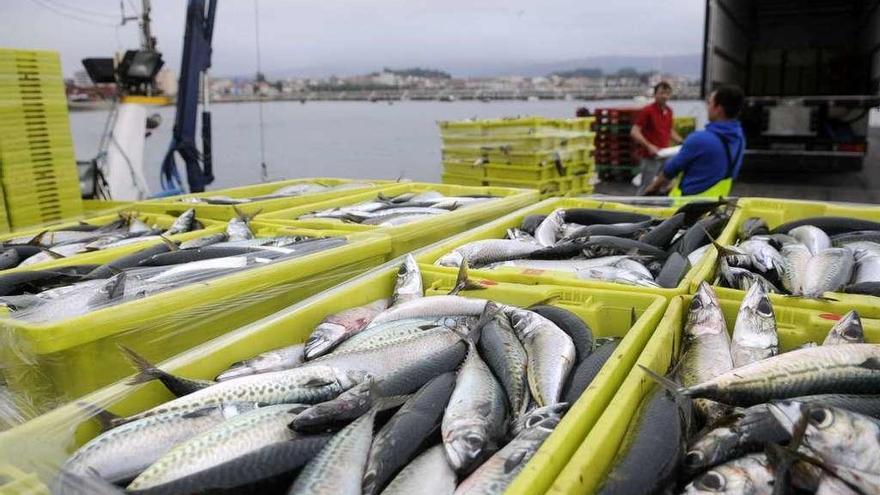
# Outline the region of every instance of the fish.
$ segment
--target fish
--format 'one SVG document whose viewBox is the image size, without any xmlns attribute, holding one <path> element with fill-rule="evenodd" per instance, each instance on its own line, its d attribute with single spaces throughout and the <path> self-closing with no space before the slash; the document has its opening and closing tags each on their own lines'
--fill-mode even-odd
<svg viewBox="0 0 880 495">
<path fill-rule="evenodd" d="M 262 373 L 291 369 L 305 362 L 304 352 L 305 344 L 296 344 L 291 346 L 265 352 L 252 358 L 234 363 L 225 371 L 220 374 L 216 377 L 216 382 L 226 381 L 235 378 Z"/>
<path fill-rule="evenodd" d="M 810 258 L 803 282 L 802 296 L 810 298 L 821 298 L 825 292 L 837 291 L 849 282 L 852 276 L 854 265 L 853 252 L 846 248 L 827 248 Z"/>
<path fill-rule="evenodd" d="M 538 226 L 543 222 L 547 215 L 528 215 L 524 217 L 520 225 L 520 229 L 525 232 L 533 236 Z"/>
<path fill-rule="evenodd" d="M 646 277 L 640 273 L 611 266 L 601 266 L 582 270 L 577 272 L 577 278 L 584 280 L 596 280 L 631 285 L 656 288 L 660 287 L 652 278 Z"/>
<path fill-rule="evenodd" d="M 395 286 L 389 306 L 394 306 L 423 297 L 424 293 L 421 272 L 417 263 L 412 255 L 408 254 L 405 259 L 404 263 L 400 266 L 395 282 Z"/>
<path fill-rule="evenodd" d="M 677 252 L 673 252 L 666 260 L 660 272 L 653 281 L 660 287 L 665 288 L 676 288 L 689 270 L 691 266 L 687 259 Z"/>
<path fill-rule="evenodd" d="M 687 259 L 691 266 L 695 265 L 702 260 L 703 256 L 706 252 L 714 246 L 711 244 L 707 244 L 696 249 L 686 256 Z"/>
<path fill-rule="evenodd" d="M 171 248 L 168 244 L 161 243 L 144 248 L 131 254 L 120 257 L 106 264 L 102 265 L 88 273 L 88 278 L 96 279 L 101 278 L 108 278 L 116 272 L 137 266 L 143 261 L 151 258 L 156 255 L 169 252 Z"/>
<path fill-rule="evenodd" d="M 313 364 L 283 371 L 270 372 L 227 380 L 159 405 L 127 418 L 129 421 L 170 411 L 190 411 L 214 405 L 221 405 L 228 402 L 251 402 L 270 405 L 282 403 L 294 403 L 313 404 L 333 398 L 364 380 L 366 374 L 362 372 L 336 370 L 330 367 Z"/>
<path fill-rule="evenodd" d="M 547 319 L 553 323 L 570 337 L 575 348 L 576 354 L 575 364 L 576 364 L 590 355 L 594 344 L 593 333 L 587 323 L 574 313 L 568 310 L 558 306 L 546 305 L 536 305 L 528 308 L 529 310 Z"/>
<path fill-rule="evenodd" d="M 372 320 L 376 316 L 388 307 L 388 299 L 380 299 L 362 306 L 353 308 L 325 317 L 312 332 L 305 344 L 304 354 L 306 360 L 311 360 L 326 354 L 340 343 L 364 329 Z"/>
<path fill-rule="evenodd" d="M 190 249 L 194 249 L 220 243 L 225 241 L 229 238 L 225 232 L 217 233 L 181 242 L 179 248 L 183 250 Z"/>
<path fill-rule="evenodd" d="M 747 455 L 716 467 L 700 475 L 687 485 L 681 493 L 686 495 L 707 494 L 746 495 L 773 495 L 776 482 L 774 468 L 764 453 Z"/>
<path fill-rule="evenodd" d="M 40 263 L 46 262 L 75 255 L 84 252 L 87 243 L 81 242 L 68 244 L 56 245 L 50 248 L 26 258 L 17 265 L 19 267 L 25 267 Z"/>
<path fill-rule="evenodd" d="M 553 432 L 560 420 L 559 416 L 555 415 L 525 429 L 521 432 L 459 484 L 455 491 L 455 495 L 468 495 L 472 494 L 489 495 L 501 495 L 525 467 L 543 443 Z"/>
<path fill-rule="evenodd" d="M 287 493 L 291 495 L 316 495 L 320 494 L 333 495 L 356 495 L 362 493 L 362 481 L 371 445 L 373 428 L 378 409 L 374 408 L 369 412 L 358 418 L 333 436 L 320 453 L 305 466 Z"/>
<path fill-rule="evenodd" d="M 176 218 L 169 229 L 165 233 L 165 235 L 172 235 L 192 231 L 196 216 L 195 208 L 189 208 Z"/>
<path fill-rule="evenodd" d="M 695 250 L 702 246 L 711 242 L 711 239 L 717 238 L 726 225 L 729 218 L 727 215 L 716 216 L 711 214 L 710 216 L 699 220 L 692 227 L 688 228 L 682 236 L 676 242 L 675 250 L 686 257 Z"/>
<path fill-rule="evenodd" d="M 457 267 L 461 265 L 462 260 L 466 260 L 469 266 L 482 266 L 501 261 L 524 258 L 539 250 L 541 246 L 536 244 L 514 240 L 498 239 L 485 239 L 465 244 L 442 256 L 433 263 L 438 266 Z"/>
<path fill-rule="evenodd" d="M 841 292 L 852 294 L 859 294 L 870 295 L 880 297 L 880 282 L 862 282 L 857 284 L 848 284 L 841 288 Z"/>
<path fill-rule="evenodd" d="M 517 418 L 525 414 L 530 399 L 527 377 L 527 356 L 525 350 L 515 334 L 508 317 L 504 312 L 499 312 L 482 328 L 478 346 L 480 354 L 503 386 L 508 403 L 511 416 Z"/>
<path fill-rule="evenodd" d="M 562 209 L 557 209 L 547 216 L 536 228 L 534 234 L 535 238 L 540 245 L 546 247 L 554 246 L 562 230 L 566 211 Z"/>
<path fill-rule="evenodd" d="M 852 309 L 836 322 L 830 330 L 822 345 L 835 345 L 840 344 L 865 343 L 865 336 L 861 320 L 858 312 Z"/>
<path fill-rule="evenodd" d="M 0 254 L 0 270 L 3 270 L 16 267 L 22 260 L 15 249 L 11 248 L 3 250 Z"/>
<path fill-rule="evenodd" d="M 685 468 L 690 472 L 701 472 L 711 467 L 752 452 L 761 452 L 768 443 L 785 444 L 791 439 L 789 432 L 779 423 L 771 412 L 769 404 L 763 403 L 744 409 L 737 410 L 697 436 L 690 444 L 684 462 Z M 842 408 L 874 417 L 880 416 L 880 395 L 858 395 L 824 394 L 798 397 L 791 400 L 808 405 L 823 405 Z"/>
<path fill-rule="evenodd" d="M 245 214 L 236 208 L 236 216 L 229 220 L 225 232 L 229 241 L 233 241 L 251 239 L 255 237 L 249 225 L 250 221 L 256 214 L 250 215 Z"/>
<path fill-rule="evenodd" d="M 362 382 L 343 392 L 336 397 L 324 402 L 319 403 L 297 413 L 292 419 L 288 425 L 291 430 L 298 432 L 306 432 L 314 430 L 319 430 L 338 424 L 346 424 L 368 412 L 373 406 L 376 394 L 374 383 L 372 377 L 367 376 Z"/>
<path fill-rule="evenodd" d="M 784 262 L 781 254 L 767 242 L 752 239 L 741 243 L 738 246 L 741 250 L 750 255 L 753 263 L 753 266 L 762 273 L 775 272 L 779 272 Z"/>
<path fill-rule="evenodd" d="M 534 312 L 515 308 L 508 308 L 506 312 L 517 336 L 522 343 L 527 355 L 527 375 L 530 392 L 539 408 L 559 403 L 563 387 L 574 364 L 576 356 L 576 351 L 571 338 L 550 320 Z"/>
<path fill-rule="evenodd" d="M 578 208 L 569 208 L 564 211 L 564 221 L 583 225 L 604 224 L 633 223 L 643 222 L 652 220 L 651 216 L 638 213 L 612 210 L 608 209 Z"/>
<path fill-rule="evenodd" d="M 143 490 L 174 481 L 231 460 L 237 457 L 273 443 L 290 440 L 294 434 L 287 426 L 297 409 L 295 405 L 287 404 L 279 404 L 259 408 L 233 417 L 212 428 L 202 432 L 177 445 L 140 474 L 126 488 L 133 491 Z"/>
<path fill-rule="evenodd" d="M 880 385 L 880 344 L 849 344 L 844 346 L 835 345 L 802 348 L 774 356 L 727 372 L 692 386 L 676 387 L 665 381 L 665 386 L 672 388 L 678 393 L 690 397 L 711 399 L 733 406 L 749 406 L 773 400 L 808 395 L 832 393 L 875 393 Z"/>
<path fill-rule="evenodd" d="M 433 378 L 408 399 L 403 405 L 379 431 L 374 437 L 366 465 L 363 481 L 363 494 L 368 495 L 379 493 L 391 479 L 417 455 L 420 447 L 439 427 L 456 382 L 456 374 L 450 371 Z"/>
<path fill-rule="evenodd" d="M 639 241 L 660 248 L 668 246 L 678 231 L 685 226 L 686 213 L 676 213 L 649 230 L 638 238 Z"/>
<path fill-rule="evenodd" d="M 131 349 L 121 344 L 118 347 L 125 357 L 138 372 L 135 376 L 126 383 L 133 385 L 150 382 L 154 380 L 158 380 L 170 391 L 177 397 L 181 397 L 216 384 L 216 382 L 205 380 L 198 380 L 181 377 L 166 372 L 155 366 L 146 359 Z"/>
<path fill-rule="evenodd" d="M 855 231 L 874 230 L 880 230 L 880 222 L 848 217 L 822 216 L 824 217 L 810 217 L 784 223 L 773 229 L 771 233 L 776 233 L 787 234 L 794 228 L 804 225 L 809 225 L 820 229 L 830 236 L 847 233 Z"/>
<path fill-rule="evenodd" d="M 836 247 L 842 247 L 852 243 L 865 242 L 869 242 L 875 244 L 880 244 L 880 230 L 864 230 L 860 231 L 852 231 L 831 236 L 832 245 Z"/>
<path fill-rule="evenodd" d="M 603 257 L 588 259 L 556 260 L 512 260 L 494 263 L 481 268 L 485 270 L 494 270 L 509 267 L 536 270 L 555 271 L 571 273 L 576 273 L 580 271 L 596 267 L 613 265 L 621 260 L 626 258 L 626 256 L 608 256 Z"/>
<path fill-rule="evenodd" d="M 458 325 L 461 318 L 447 318 L 452 321 L 447 325 L 443 316 L 435 318 L 418 318 L 395 320 L 370 327 L 344 341 L 331 352 L 331 354 L 354 351 L 361 351 L 385 347 L 392 344 L 429 331 L 445 328 L 449 329 L 454 328 Z M 463 317 L 464 320 L 472 319 L 476 317 Z"/>
<path fill-rule="evenodd" d="M 600 224 L 584 226 L 579 226 L 572 231 L 566 234 L 562 237 L 570 239 L 582 237 L 589 237 L 599 235 L 612 236 L 626 238 L 633 238 L 638 237 L 645 232 L 654 224 L 654 220 L 647 220 L 642 222 L 632 223 Z"/>
<path fill-rule="evenodd" d="M 61 471 L 87 477 L 96 476 L 108 482 L 114 483 L 129 482 L 177 445 L 220 424 L 227 419 L 253 408 L 247 404 L 231 405 L 227 407 L 211 406 L 191 411 L 171 411 L 127 423 L 104 432 L 94 438 L 78 449 L 61 467 Z M 99 409 L 99 415 L 109 415 L 112 421 L 113 415 Z M 93 410 L 93 406 L 87 406 L 87 410 Z"/>
<path fill-rule="evenodd" d="M 682 337 L 682 352 L 678 366 L 677 375 L 683 386 L 688 387 L 709 381 L 733 369 L 733 359 L 730 349 L 731 343 L 724 317 L 714 290 L 706 282 L 702 282 L 692 299 L 688 311 Z M 715 419 L 724 415 L 725 408 L 710 401 L 696 400 L 693 407 L 703 418 Z"/>
<path fill-rule="evenodd" d="M 446 454 L 452 468 L 458 473 L 464 474 L 469 473 L 499 448 L 506 431 L 506 402 L 503 389 L 494 376 L 489 368 L 482 360 L 473 341 L 468 339 L 468 353 L 457 377 L 454 389 L 441 421 L 441 433 Z"/>
<path fill-rule="evenodd" d="M 445 452 L 442 445 L 435 445 L 422 453 L 406 466 L 388 485 L 381 493 L 381 495 L 453 495 L 457 484 L 456 474 L 447 461 Z"/>
<path fill-rule="evenodd" d="M 731 353 L 734 367 L 738 367 L 762 360 L 778 354 L 779 341 L 773 307 L 766 293 L 758 283 L 751 287 L 743 300 L 738 313 L 731 340 Z"/>
<path fill-rule="evenodd" d="M 367 327 L 368 328 L 379 324 L 402 319 L 459 315 L 464 316 L 478 316 L 483 313 L 487 302 L 485 299 L 469 298 L 459 296 L 445 295 L 434 296 L 415 299 L 392 307 L 377 315 Z"/>
<path fill-rule="evenodd" d="M 624 495 L 662 493 L 674 484 L 679 462 L 685 452 L 685 437 L 688 421 L 688 411 L 678 404 L 672 396 L 655 386 L 643 399 L 635 412 L 619 450 L 612 462 L 612 468 L 596 493 L 603 495 L 619 494 Z"/>
<path fill-rule="evenodd" d="M 803 294 L 803 287 L 811 261 L 812 255 L 808 247 L 803 244 L 798 243 L 796 244 L 789 244 L 782 247 L 780 253 L 784 261 L 780 276 L 783 288 L 790 294 L 799 295 Z"/>
<path fill-rule="evenodd" d="M 770 234 L 768 225 L 764 219 L 757 217 L 751 217 L 746 219 L 742 222 L 737 230 L 738 239 L 742 240 L 746 240 L 758 235 L 766 235 Z"/>
<path fill-rule="evenodd" d="M 869 254 L 867 255 L 862 255 L 857 258 L 854 273 L 850 282 L 854 284 L 876 282 L 880 282 L 880 254 Z"/>
<path fill-rule="evenodd" d="M 631 239 L 608 236 L 602 236 L 596 235 L 589 238 L 584 244 L 584 252 L 590 257 L 594 257 L 627 254 L 631 255 L 634 254 L 653 257 L 658 259 L 665 260 L 668 256 L 667 252 L 654 246 Z"/>
<path fill-rule="evenodd" d="M 791 434 L 804 416 L 806 420 L 806 429 L 798 449 L 819 460 L 824 468 L 853 487 L 866 493 L 880 493 L 880 423 L 875 419 L 839 408 L 818 405 L 805 407 L 801 403 L 790 401 L 781 401 L 770 404 L 770 410 L 782 426 Z"/>
<path fill-rule="evenodd" d="M 563 391 L 562 400 L 564 403 L 573 404 L 577 401 L 605 364 L 620 343 L 620 339 L 615 339 L 600 346 L 576 366 L 570 374 L 569 379 Z"/>
<path fill-rule="evenodd" d="M 812 255 L 817 255 L 822 251 L 831 247 L 831 241 L 827 234 L 821 229 L 811 225 L 801 225 L 790 230 L 786 233 L 808 247 Z"/>
</svg>

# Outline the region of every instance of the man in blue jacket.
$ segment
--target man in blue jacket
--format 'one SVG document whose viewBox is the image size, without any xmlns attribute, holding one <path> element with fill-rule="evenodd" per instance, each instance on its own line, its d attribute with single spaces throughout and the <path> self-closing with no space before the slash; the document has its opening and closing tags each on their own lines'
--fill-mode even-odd
<svg viewBox="0 0 880 495">
<path fill-rule="evenodd" d="M 744 94 L 738 86 L 721 86 L 711 93 L 707 102 L 708 118 L 710 122 L 703 131 L 694 132 L 686 138 L 679 153 L 665 163 L 661 172 L 645 190 L 645 194 L 652 194 L 666 189 L 673 180 L 681 176 L 670 193 L 670 197 L 695 196 L 716 198 L 729 195 L 733 181 L 738 175 L 741 167 L 746 143 L 738 118 L 744 102 Z"/>
</svg>

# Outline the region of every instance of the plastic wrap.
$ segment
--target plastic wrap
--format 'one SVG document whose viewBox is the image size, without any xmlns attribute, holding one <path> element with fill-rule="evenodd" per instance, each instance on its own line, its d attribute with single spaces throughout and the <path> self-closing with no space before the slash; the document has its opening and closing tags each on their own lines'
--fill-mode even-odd
<svg viewBox="0 0 880 495">
<path fill-rule="evenodd" d="M 174 215 L 189 208 L 195 208 L 200 216 L 222 220 L 230 218 L 236 214 L 236 209 L 250 215 L 260 212 L 265 213 L 332 199 L 379 188 L 393 182 L 388 180 L 360 180 L 329 178 L 305 178 L 238 187 L 152 200 L 138 203 L 138 207 L 148 211 Z"/>
<path fill-rule="evenodd" d="M 49 277 L 29 284 L 5 284 L 6 315 L 0 319 L 0 373 L 19 417 L 28 418 L 115 381 L 130 371 L 116 347 L 121 344 L 140 349 L 149 359 L 161 360 L 312 295 L 389 259 L 390 243 L 386 236 L 288 228 L 254 222 L 250 226 L 256 239 L 244 242 L 252 243 L 271 238 L 302 241 L 284 246 L 252 247 L 234 243 L 173 251 L 164 244 L 131 254 L 128 259 L 154 255 L 141 266 L 105 258 L 114 269 L 80 265 L 73 261 L 52 268 Z M 170 264 L 177 255 L 196 257 L 198 261 Z M 235 255 L 224 251 L 233 246 Z"/>
<path fill-rule="evenodd" d="M 747 219 L 755 217 L 764 219 L 770 229 L 791 221 L 813 217 L 840 217 L 869 220 L 876 222 L 880 221 L 880 206 L 864 204 L 807 201 L 766 198 L 743 198 L 738 201 L 738 207 L 731 219 L 723 237 L 719 239 L 720 244 L 727 246 L 735 243 L 739 229 Z M 871 311 L 880 305 L 880 298 L 867 295 L 840 293 L 827 293 L 828 297 L 847 304 L 858 311 Z M 705 280 L 712 282 L 717 280 L 718 254 L 716 249 L 709 249 L 708 260 L 698 267 L 696 276 L 691 281 L 690 291 L 694 293 L 700 281 Z M 809 309 L 820 309 L 825 307 L 825 301 L 816 299 L 794 298 L 779 294 L 769 294 L 773 304 L 784 304 Z M 715 290 L 720 298 L 736 299 L 744 296 L 745 292 L 716 285 Z"/>
<path fill-rule="evenodd" d="M 380 232 L 391 237 L 393 247 L 392 256 L 398 256 L 472 228 L 517 209 L 538 202 L 538 191 L 491 187 L 475 187 L 418 183 L 410 183 L 384 187 L 377 192 L 370 192 L 352 195 L 347 197 L 269 213 L 258 217 L 262 221 L 305 228 L 368 232 Z M 496 196 L 493 200 L 456 208 L 450 212 L 427 216 L 423 219 L 396 226 L 379 226 L 348 222 L 334 218 L 307 218 L 313 212 L 347 207 L 377 200 L 379 193 L 386 199 L 408 193 L 420 194 L 432 191 L 448 196 Z"/>
<path fill-rule="evenodd" d="M 116 258 L 162 242 L 160 234 L 173 241 L 184 241 L 208 234 L 222 231 L 226 223 L 194 216 L 185 231 L 176 233 L 181 227 L 174 227 L 177 217 L 161 214 L 141 212 L 135 209 L 127 209 L 118 213 L 91 218 L 78 222 L 69 222 L 56 225 L 35 228 L 6 235 L 0 238 L 0 258 L 4 259 L 10 249 L 22 251 L 15 255 L 19 262 L 13 265 L 4 262 L 2 266 L 11 266 L 0 273 L 9 273 L 22 270 L 43 269 L 75 263 L 93 264 Z M 91 226 L 100 226 L 103 230 L 85 231 Z M 34 263 L 38 258 L 44 261 Z M 65 256 L 56 260 L 59 255 Z"/>
<path fill-rule="evenodd" d="M 571 311 L 591 328 L 595 338 L 624 337 L 606 365 L 576 403 L 572 405 L 561 422 L 518 477 L 514 484 L 526 487 L 524 493 L 543 493 L 599 417 L 658 324 L 667 304 L 664 298 L 645 294 L 632 294 L 598 290 L 581 290 L 561 287 L 490 284 L 483 290 L 462 292 L 462 296 L 482 298 L 521 307 L 548 303 Z M 164 371 L 191 378 L 211 380 L 234 364 L 266 352 L 304 342 L 319 323 L 330 315 L 392 296 L 402 259 L 396 259 L 363 275 L 251 324 L 225 334 L 159 364 Z M 97 423 L 89 418 L 94 408 L 82 404 L 100 407 L 119 415 L 132 415 L 167 401 L 173 397 L 160 383 L 150 383 L 134 386 L 119 382 L 81 398 L 74 404 L 67 404 L 17 427 L 0 434 L 0 458 L 8 464 L 0 468 L 7 475 L 0 483 L 0 490 L 21 483 L 51 483 L 70 454 L 98 433 Z M 454 276 L 422 273 L 422 283 L 426 296 L 445 295 L 457 283 Z M 140 353 L 150 350 L 133 344 L 132 348 Z"/>
<path fill-rule="evenodd" d="M 655 385 L 645 372 L 634 366 L 631 371 L 593 429 L 574 454 L 571 460 L 550 488 L 555 493 L 594 493 L 609 471 L 639 404 Z M 822 310 L 801 308 L 787 305 L 790 299 L 773 303 L 778 328 L 780 352 L 788 351 L 808 342 L 822 342 L 838 316 L 847 313 L 851 308 L 843 303 L 830 303 Z M 660 374 L 665 374 L 676 361 L 681 350 L 681 336 L 692 296 L 683 296 L 672 299 L 661 323 L 638 358 L 637 364 Z M 880 307 L 861 315 L 866 341 L 873 343 L 880 342 Z M 734 298 L 721 298 L 719 302 L 729 331 L 733 332 L 742 297 Z M 526 493 L 517 491 L 509 493 Z"/>
<path fill-rule="evenodd" d="M 472 230 L 435 245 L 419 256 L 418 261 L 429 266 L 428 271 L 444 273 L 454 273 L 456 268 L 435 265 L 438 259 L 459 247 L 472 242 L 487 239 L 507 239 L 508 229 L 519 229 L 524 218 L 530 215 L 547 215 L 557 209 L 580 208 L 588 208 L 645 214 L 657 218 L 665 218 L 671 216 L 677 209 L 669 207 L 641 207 L 589 199 L 557 199 L 550 198 L 529 208 L 522 209 Z M 577 278 L 573 273 L 567 273 L 545 269 L 534 269 L 518 267 L 502 267 L 498 269 L 488 270 L 471 267 L 472 275 L 503 282 L 530 284 L 543 284 L 566 285 L 574 287 L 610 289 L 652 293 L 668 296 L 686 293 L 693 283 L 696 277 L 705 272 L 702 268 L 710 262 L 710 253 L 714 253 L 714 248 L 710 248 L 690 269 L 675 288 L 668 289 L 627 285 L 597 280 L 586 280 Z M 733 239 L 737 233 L 732 218 L 717 239 L 722 243 Z"/>
</svg>

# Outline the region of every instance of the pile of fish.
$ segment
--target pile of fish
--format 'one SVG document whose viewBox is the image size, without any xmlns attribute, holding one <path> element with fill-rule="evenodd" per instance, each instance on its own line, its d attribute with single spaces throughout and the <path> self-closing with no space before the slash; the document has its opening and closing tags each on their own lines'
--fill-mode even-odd
<svg viewBox="0 0 880 495">
<path fill-rule="evenodd" d="M 600 494 L 670 493 L 705 494 L 773 494 L 782 493 L 873 494 L 880 492 L 880 345 L 866 343 L 860 317 L 853 310 L 836 322 L 820 345 L 812 341 L 780 355 L 775 312 L 761 284 L 752 285 L 741 305 L 731 337 L 713 289 L 704 282 L 691 302 L 682 335 L 682 352 L 672 378 L 653 376 L 666 390 L 655 388 L 641 403 Z"/>
<path fill-rule="evenodd" d="M 760 284 L 766 292 L 780 293 L 821 300 L 826 292 L 840 292 L 880 296 L 880 222 L 840 217 L 816 217 L 790 222 L 771 230 L 761 218 L 748 218 L 739 229 L 739 242 L 736 246 L 720 247 L 719 274 L 724 286 L 747 291 L 752 285 Z"/>
<path fill-rule="evenodd" d="M 524 309 L 475 298 L 452 295 L 424 296 L 418 265 L 410 256 L 399 270 L 393 296 L 324 317 L 304 344 L 274 350 L 235 364 L 212 381 L 177 377 L 154 367 L 129 349 L 123 349 L 139 370 L 132 384 L 158 379 L 178 398 L 122 420 L 88 405 L 112 428 L 81 447 L 63 466 L 55 487 L 62 493 L 78 493 L 74 488 L 104 483 L 126 486 L 126 493 L 149 494 L 229 493 L 352 494 L 501 494 L 557 426 L 569 403 L 577 399 L 614 350 L 617 341 L 596 344 L 588 327 L 575 315 L 554 305 Z"/>
<path fill-rule="evenodd" d="M 387 197 L 380 193 L 375 200 L 367 201 L 351 205 L 314 212 L 300 216 L 299 219 L 319 218 L 328 219 L 336 219 L 347 222 L 384 227 L 402 225 L 431 216 L 441 214 L 496 199 L 492 196 L 479 195 L 455 196 L 447 196 L 435 191 L 427 191 L 420 193 L 405 193 L 391 197 Z"/>
<path fill-rule="evenodd" d="M 10 239 L 0 244 L 0 270 L 29 266 L 39 263 L 67 257 L 82 253 L 113 248 L 137 243 L 152 239 L 157 239 L 162 235 L 168 236 L 203 229 L 202 224 L 196 220 L 195 211 L 190 209 L 179 216 L 168 229 L 148 225 L 138 218 L 135 212 L 122 212 L 116 220 L 103 225 L 84 223 L 55 230 L 49 230 L 41 232 L 35 236 L 21 237 Z"/>
<path fill-rule="evenodd" d="M 506 239 L 485 239 L 462 245 L 438 259 L 435 264 L 454 268 L 465 262 L 470 266 L 484 270 L 525 269 L 571 273 L 582 279 L 603 281 L 648 287 L 674 288 L 678 285 L 691 266 L 698 262 L 711 244 L 712 237 L 720 234 L 729 219 L 728 204 L 724 202 L 701 202 L 684 205 L 671 217 L 660 220 L 644 214 L 585 208 L 557 209 L 547 216 L 535 215 L 526 217 L 519 228 L 509 229 Z"/>
<path fill-rule="evenodd" d="M 102 265 L 77 265 L 4 274 L 0 274 L 0 303 L 7 307 L 11 317 L 37 323 L 53 321 L 85 314 L 89 312 L 183 286 L 280 260 L 301 256 L 343 245 L 348 241 L 344 237 L 310 238 L 299 236 L 255 237 L 249 225 L 249 217 L 238 216 L 228 222 L 225 232 L 216 233 L 178 243 L 160 235 L 161 242 Z"/>
<path fill-rule="evenodd" d="M 374 184 L 358 182 L 350 182 L 329 186 L 315 182 L 313 183 L 302 183 L 294 184 L 282 187 L 268 194 L 249 197 L 233 197 L 221 195 L 183 198 L 178 201 L 194 204 L 227 205 L 236 205 L 258 201 L 296 197 L 309 194 L 350 190 L 366 188 L 374 186 Z"/>
</svg>

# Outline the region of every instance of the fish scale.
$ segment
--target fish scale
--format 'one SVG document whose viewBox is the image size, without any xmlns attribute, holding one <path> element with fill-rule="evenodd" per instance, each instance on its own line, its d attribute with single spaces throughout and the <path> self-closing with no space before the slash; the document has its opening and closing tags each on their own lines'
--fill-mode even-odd
<svg viewBox="0 0 880 495">
<path fill-rule="evenodd" d="M 509 308 L 508 313 L 516 335 L 522 343 L 527 355 L 527 376 L 531 394 L 538 406 L 542 407 L 557 404 L 568 376 L 575 362 L 576 352 L 571 338 L 551 321 L 534 312 L 513 308 Z"/>
<path fill-rule="evenodd" d="M 385 495 L 452 495 L 456 487 L 456 474 L 449 465 L 442 446 L 438 445 L 427 450 L 407 465 L 380 494 Z"/>
<path fill-rule="evenodd" d="M 485 239 L 466 244 L 439 258 L 434 264 L 439 266 L 458 267 L 462 260 L 466 260 L 469 266 L 476 267 L 500 261 L 505 261 L 527 256 L 542 247 L 535 243 L 504 239 Z"/>
<path fill-rule="evenodd" d="M 803 281 L 802 295 L 806 297 L 819 298 L 826 292 L 837 291 L 851 280 L 855 262 L 851 250 L 844 248 L 827 248 L 810 258 Z"/>
</svg>

